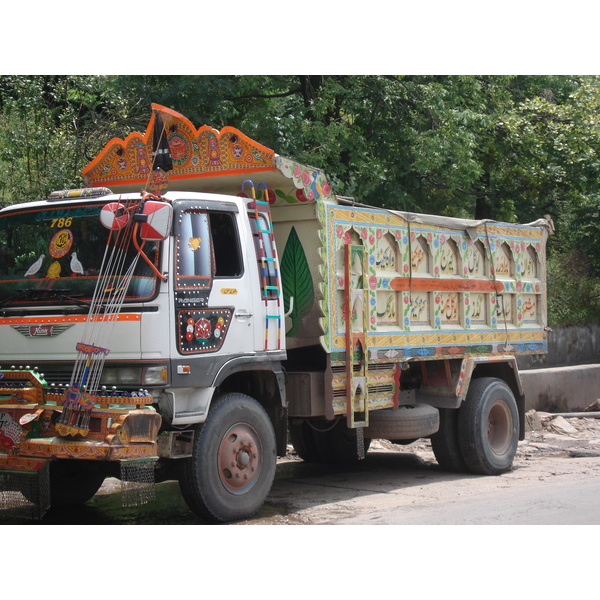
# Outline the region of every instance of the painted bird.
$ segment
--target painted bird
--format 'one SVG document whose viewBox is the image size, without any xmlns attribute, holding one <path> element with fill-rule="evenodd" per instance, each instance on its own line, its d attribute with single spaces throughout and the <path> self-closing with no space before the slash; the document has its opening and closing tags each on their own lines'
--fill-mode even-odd
<svg viewBox="0 0 600 600">
<path fill-rule="evenodd" d="M 32 264 L 27 271 L 24 276 L 25 277 L 33 277 L 41 268 L 45 256 L 46 255 L 42 254 L 35 263 Z"/>
<path fill-rule="evenodd" d="M 84 274 L 84 270 L 82 265 L 80 261 L 78 260 L 76 252 L 73 252 L 71 255 L 70 268 L 73 274 L 72 276 L 75 276 L 75 274 L 79 274 L 83 275 Z"/>
</svg>

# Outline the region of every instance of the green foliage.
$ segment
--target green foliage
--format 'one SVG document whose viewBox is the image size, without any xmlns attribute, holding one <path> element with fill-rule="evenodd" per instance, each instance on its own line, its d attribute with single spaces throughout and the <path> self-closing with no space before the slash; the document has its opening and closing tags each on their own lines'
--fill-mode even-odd
<svg viewBox="0 0 600 600">
<path fill-rule="evenodd" d="M 600 78 L 593 76 L 318 76 L 179 76 L 0 76 L 0 203 L 39 199 L 54 189 L 81 186 L 81 170 L 112 137 L 124 138 L 133 131 L 144 131 L 150 115 L 150 103 L 163 104 L 183 114 L 197 127 L 206 124 L 218 129 L 230 124 L 284 156 L 324 169 L 336 192 L 376 206 L 457 216 L 527 222 L 548 214 L 553 217 L 557 230 L 549 245 L 553 278 L 562 281 L 551 306 L 551 323 L 584 318 L 594 306 L 595 277 L 600 277 L 600 197 L 596 189 L 600 176 Z M 566 281 L 572 261 L 587 267 L 577 275 L 583 288 L 568 301 L 562 290 L 576 289 Z"/>
<path fill-rule="evenodd" d="M 566 325 L 600 322 L 600 281 L 586 261 L 581 259 L 580 253 L 570 252 L 566 254 L 551 256 L 548 261 L 547 269 L 548 285 L 548 324 L 553 325 Z"/>
</svg>

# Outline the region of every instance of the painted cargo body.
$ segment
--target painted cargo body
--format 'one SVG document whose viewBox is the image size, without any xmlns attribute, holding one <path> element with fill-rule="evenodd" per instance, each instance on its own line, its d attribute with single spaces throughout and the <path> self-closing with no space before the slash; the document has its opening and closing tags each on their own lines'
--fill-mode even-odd
<svg viewBox="0 0 600 600">
<path fill-rule="evenodd" d="M 357 205 L 343 198 L 313 206 L 272 208 L 279 247 L 284 247 L 283 266 L 288 252 L 297 264 L 311 267 L 287 284 L 290 296 L 306 290 L 304 305 L 296 301 L 287 346 L 293 356 L 296 348 L 320 344 L 326 353 L 326 366 L 334 373 L 326 385 L 333 401 L 324 403 L 321 411 L 329 417 L 347 412 L 345 382 L 346 358 L 352 347 L 353 362 L 377 366 L 366 378 L 373 390 L 368 399 L 369 409 L 387 408 L 398 404 L 397 369 L 418 363 L 423 374 L 420 389 L 460 401 L 465 398 L 469 376 L 475 364 L 495 360 L 510 362 L 516 354 L 542 354 L 546 352 L 546 319 L 545 247 L 548 223 L 544 220 L 528 225 L 472 221 L 397 212 Z M 452 380 L 452 390 L 435 385 L 426 372 L 435 374 L 443 368 L 444 384 Z"/>
<path fill-rule="evenodd" d="M 0 366 L 0 484 L 6 506 L 33 503 L 41 515 L 50 503 L 85 502 L 108 475 L 119 476 L 138 502 L 152 496 L 141 491 L 157 480 L 177 477 L 189 508 L 203 518 L 220 521 L 243 519 L 258 510 L 270 491 L 278 455 L 285 454 L 288 430 L 297 453 L 307 461 L 347 462 L 364 458 L 370 439 L 381 438 L 403 442 L 430 436 L 438 462 L 449 470 L 494 474 L 509 470 L 523 429 L 524 400 L 514 355 L 546 352 L 545 243 L 551 223 L 543 219 L 528 225 L 470 221 L 406 213 L 365 206 L 337 196 L 322 171 L 279 156 L 234 129 L 195 128 L 184 116 L 155 104 L 147 132 L 112 140 L 82 172 L 88 190 L 58 193 L 48 200 L 4 209 L 0 214 Z M 109 284 L 97 284 L 102 303 L 91 290 L 103 277 L 108 250 L 123 249 L 129 280 L 111 273 Z M 85 388 L 78 367 L 86 374 L 100 356 L 96 388 Z M 155 214 L 167 214 L 162 235 L 147 234 Z M 103 344 L 87 340 L 87 330 L 97 327 L 108 334 Z M 110 231 L 107 242 L 99 222 Z"/>
</svg>

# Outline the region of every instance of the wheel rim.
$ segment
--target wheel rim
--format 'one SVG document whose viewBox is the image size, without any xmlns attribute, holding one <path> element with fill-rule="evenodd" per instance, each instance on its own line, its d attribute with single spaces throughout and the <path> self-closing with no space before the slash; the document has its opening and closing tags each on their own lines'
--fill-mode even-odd
<svg viewBox="0 0 600 600">
<path fill-rule="evenodd" d="M 492 406 L 488 415 L 487 430 L 487 437 L 490 448 L 496 455 L 502 455 L 506 453 L 511 446 L 513 423 L 509 408 L 503 401 L 496 401 Z"/>
<path fill-rule="evenodd" d="M 262 455 L 259 437 L 254 429 L 244 424 L 236 424 L 229 429 L 223 437 L 219 447 L 218 458 L 218 469 L 220 480 L 225 489 L 236 495 L 247 493 L 255 484 L 259 477 L 262 465 Z"/>
</svg>

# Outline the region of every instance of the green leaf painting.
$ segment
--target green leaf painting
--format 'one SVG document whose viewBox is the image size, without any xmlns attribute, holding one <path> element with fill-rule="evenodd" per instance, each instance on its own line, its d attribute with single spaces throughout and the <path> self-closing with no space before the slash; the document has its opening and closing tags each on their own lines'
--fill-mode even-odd
<svg viewBox="0 0 600 600">
<path fill-rule="evenodd" d="M 283 284 L 283 293 L 285 310 L 288 311 L 290 306 L 290 300 L 293 296 L 293 308 L 290 316 L 293 325 L 287 335 L 294 336 L 303 316 L 310 310 L 313 303 L 314 297 L 313 281 L 304 250 L 294 227 L 291 228 L 281 260 L 281 272 Z"/>
</svg>

